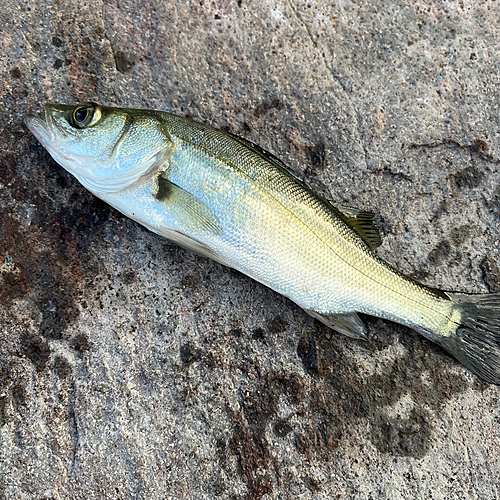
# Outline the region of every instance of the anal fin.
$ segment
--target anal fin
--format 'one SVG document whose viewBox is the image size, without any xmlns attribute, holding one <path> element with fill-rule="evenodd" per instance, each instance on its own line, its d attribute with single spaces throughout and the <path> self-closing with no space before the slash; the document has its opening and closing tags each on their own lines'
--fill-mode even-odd
<svg viewBox="0 0 500 500">
<path fill-rule="evenodd" d="M 312 310 L 305 310 L 308 314 L 317 319 L 329 327 L 338 332 L 351 338 L 361 340 L 368 340 L 367 330 L 364 324 L 356 313 L 352 313 L 339 315 L 333 315 L 322 314 Z"/>
</svg>

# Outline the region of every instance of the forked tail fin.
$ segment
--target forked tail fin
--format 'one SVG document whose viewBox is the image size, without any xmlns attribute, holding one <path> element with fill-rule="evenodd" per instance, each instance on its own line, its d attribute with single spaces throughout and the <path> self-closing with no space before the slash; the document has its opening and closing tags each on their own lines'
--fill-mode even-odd
<svg viewBox="0 0 500 500">
<path fill-rule="evenodd" d="M 450 353 L 467 368 L 478 376 L 491 383 L 500 385 L 500 293 L 473 295 L 446 292 L 461 311 L 461 323 L 454 334 L 440 339 L 439 344 Z"/>
</svg>

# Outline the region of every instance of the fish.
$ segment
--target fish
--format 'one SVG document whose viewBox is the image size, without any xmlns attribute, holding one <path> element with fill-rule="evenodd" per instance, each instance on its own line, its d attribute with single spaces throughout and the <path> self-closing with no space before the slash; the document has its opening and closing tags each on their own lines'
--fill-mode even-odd
<svg viewBox="0 0 500 500">
<path fill-rule="evenodd" d="M 29 114 L 25 120 L 27 127 L 55 160 L 96 196 L 150 230 L 184 247 L 243 273 L 292 300 L 312 316 L 334 330 L 355 339 L 368 340 L 367 330 L 358 313 L 370 315 L 409 327 L 441 346 L 469 370 L 489 383 L 500 384 L 500 293 L 472 294 L 441 290 L 423 285 L 404 275 L 376 254 L 382 240 L 373 213 L 342 206 L 316 194 L 277 157 L 248 140 L 189 119 L 162 111 L 106 107 L 90 102 L 76 105 L 48 104 L 44 106 L 45 120 Z"/>
</svg>

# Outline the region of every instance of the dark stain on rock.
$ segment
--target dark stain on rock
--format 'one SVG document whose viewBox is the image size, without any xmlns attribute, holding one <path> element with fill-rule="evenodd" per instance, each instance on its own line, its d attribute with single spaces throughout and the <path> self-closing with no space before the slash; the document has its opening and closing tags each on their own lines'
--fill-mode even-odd
<svg viewBox="0 0 500 500">
<path fill-rule="evenodd" d="M 16 407 L 18 407 L 24 404 L 26 400 L 26 391 L 24 387 L 20 384 L 15 384 L 12 388 L 12 401 Z"/>
<path fill-rule="evenodd" d="M 0 297 L 3 303 L 10 303 L 14 300 L 21 297 L 26 293 L 27 285 L 27 280 L 23 277 L 15 273 L 9 272 L 0 272 L 0 277 L 3 281 L 2 287 L 0 287 Z"/>
<path fill-rule="evenodd" d="M 74 177 L 69 174 L 65 169 L 60 169 L 57 174 L 58 175 L 54 178 L 58 186 L 64 189 L 70 188 L 73 184 L 74 180 Z"/>
<path fill-rule="evenodd" d="M 439 219 L 442 215 L 447 214 L 447 207 L 445 202 L 441 201 L 438 207 L 432 217 L 430 218 L 429 222 L 432 223 Z"/>
<path fill-rule="evenodd" d="M 70 324 L 75 320 L 79 313 L 75 303 L 72 297 L 72 290 L 66 290 L 66 280 L 58 270 L 51 265 L 51 257 L 47 255 L 42 257 L 41 266 L 39 273 L 35 281 L 38 292 L 38 297 L 37 301 L 39 310 L 41 314 L 41 321 L 39 325 L 39 332 L 44 338 L 61 339 L 68 324 Z"/>
<path fill-rule="evenodd" d="M 3 427 L 9 421 L 8 416 L 7 407 L 8 403 L 8 399 L 5 397 L 0 397 L 0 427 Z"/>
<path fill-rule="evenodd" d="M 321 481 L 317 478 L 309 477 L 305 477 L 303 480 L 307 488 L 312 492 L 316 493 L 320 491 L 321 487 Z"/>
<path fill-rule="evenodd" d="M 432 432 L 431 415 L 421 409 L 417 410 L 413 410 L 408 418 L 402 417 L 390 417 L 381 411 L 372 421 L 371 432 L 371 439 L 375 446 L 382 452 L 389 453 L 397 456 L 420 457 L 424 456 L 428 450 Z"/>
<path fill-rule="evenodd" d="M 40 338 L 36 338 L 28 334 L 26 334 L 22 339 L 21 349 L 24 356 L 26 356 L 34 365 L 38 371 L 43 370 L 50 356 L 50 349 L 47 343 L 44 339 Z"/>
<path fill-rule="evenodd" d="M 295 437 L 295 445 L 298 452 L 303 455 L 309 460 L 319 459 L 328 461 L 333 457 L 339 446 L 339 442 L 343 435 L 343 426 L 338 423 L 339 418 L 331 415 L 322 415 L 324 416 L 315 415 L 313 423 L 307 423 L 303 431 Z M 318 397 L 317 393 L 312 397 Z"/>
<path fill-rule="evenodd" d="M 306 372 L 312 375 L 317 375 L 319 371 L 318 360 L 317 352 L 315 342 L 303 336 L 299 341 L 297 347 L 297 355 L 301 360 L 304 368 Z"/>
<path fill-rule="evenodd" d="M 275 316 L 277 317 L 267 319 L 264 325 L 264 328 L 259 327 L 252 330 L 252 338 L 256 340 L 266 340 L 268 334 L 275 335 L 282 333 L 287 329 L 288 323 L 280 316 Z"/>
<path fill-rule="evenodd" d="M 281 333 L 285 331 L 288 325 L 286 321 L 280 316 L 276 316 L 276 317 L 268 319 L 266 323 L 266 330 L 270 333 L 274 335 Z"/>
<path fill-rule="evenodd" d="M 284 106 L 281 100 L 277 98 L 272 98 L 274 99 L 264 101 L 254 109 L 255 116 L 259 117 L 264 115 L 268 113 L 271 109 L 281 110 Z"/>
<path fill-rule="evenodd" d="M 129 55 L 122 51 L 117 51 L 114 53 L 114 57 L 117 71 L 124 73 L 129 72 L 133 68 L 134 64 Z"/>
<path fill-rule="evenodd" d="M 131 271 L 126 271 L 128 272 L 124 272 L 122 276 L 122 282 L 127 285 L 129 285 L 135 282 L 136 280 L 136 276 L 135 272 Z"/>
<path fill-rule="evenodd" d="M 251 132 L 251 128 L 247 121 L 246 121 L 241 125 L 242 135 L 243 136 L 248 134 Z"/>
<path fill-rule="evenodd" d="M 53 367 L 54 372 L 61 381 L 66 381 L 71 377 L 72 373 L 72 368 L 69 362 L 65 359 L 60 356 L 56 356 L 54 360 Z"/>
<path fill-rule="evenodd" d="M 442 263 L 447 261 L 449 258 L 452 250 L 452 246 L 447 241 L 443 240 L 430 252 L 428 257 L 428 261 L 430 265 L 438 265 Z"/>
<path fill-rule="evenodd" d="M 273 494 L 273 484 L 280 481 L 280 475 L 278 463 L 271 453 L 265 433 L 268 422 L 276 421 L 278 404 L 281 396 L 286 396 L 291 403 L 295 405 L 304 400 L 304 382 L 298 374 L 271 373 L 271 372 L 260 381 L 257 386 L 243 392 L 240 403 L 241 410 L 228 409 L 233 426 L 233 431 L 227 445 L 227 453 L 235 455 L 238 459 L 238 467 L 242 480 L 248 485 L 248 499 L 260 498 L 266 494 Z M 286 431 L 286 426 L 278 424 L 278 431 Z M 232 472 L 228 468 L 228 473 Z"/>
<path fill-rule="evenodd" d="M 483 393 L 482 392 L 491 387 L 491 384 L 482 379 L 478 378 L 480 377 L 475 377 L 474 381 L 471 386 L 473 390 Z"/>
<path fill-rule="evenodd" d="M 63 46 L 63 40 L 57 37 L 53 37 L 52 40 L 52 45 L 59 48 Z"/>
<path fill-rule="evenodd" d="M 241 337 L 242 333 L 243 333 L 241 328 L 239 327 L 234 327 L 229 331 L 229 335 L 237 338 Z"/>
<path fill-rule="evenodd" d="M 196 279 L 196 277 L 190 274 L 188 274 L 183 276 L 180 283 L 182 287 L 186 288 L 190 290 L 195 290 L 198 288 L 199 280 Z"/>
<path fill-rule="evenodd" d="M 471 150 L 477 154 L 482 155 L 488 155 L 490 152 L 490 148 L 489 146 L 484 140 L 480 139 L 475 139 L 472 144 L 471 149 Z"/>
<path fill-rule="evenodd" d="M 13 78 L 18 79 L 22 78 L 22 74 L 19 68 L 17 67 L 15 67 L 10 70 L 10 74 Z"/>
<path fill-rule="evenodd" d="M 93 277 L 96 273 L 95 263 L 89 255 L 90 248 L 94 246 L 94 236 L 100 232 L 103 225 L 109 220 L 112 210 L 110 206 L 92 195 L 88 196 L 87 194 L 81 198 L 77 196 L 70 198 L 71 207 L 62 206 L 56 214 L 55 222 L 58 232 L 58 245 L 57 249 L 60 256 L 68 254 L 75 246 L 77 251 L 83 258 L 78 260 L 77 264 L 85 267 L 85 272 Z M 113 216 L 118 219 L 121 218 L 121 214 L 113 211 Z"/>
<path fill-rule="evenodd" d="M 500 160 L 491 154 L 491 147 L 487 142 L 482 139 L 477 138 L 473 141 L 471 145 L 463 146 L 464 149 L 468 149 L 471 153 L 477 155 L 479 159 L 483 160 L 483 161 L 497 165 L 500 164 Z"/>
<path fill-rule="evenodd" d="M 478 187 L 482 182 L 484 177 L 484 173 L 480 170 L 476 168 L 472 167 L 467 167 L 461 172 L 457 173 L 454 177 L 455 183 L 458 189 L 469 189 Z"/>
<path fill-rule="evenodd" d="M 463 243 L 468 237 L 470 235 L 471 229 L 470 225 L 466 224 L 463 225 L 458 227 L 453 228 L 450 235 L 452 240 L 455 245 L 459 245 Z"/>
<path fill-rule="evenodd" d="M 91 344 L 88 339 L 86 335 L 82 334 L 78 334 L 75 338 L 70 341 L 70 346 L 80 354 L 82 354 L 90 350 L 91 346 Z"/>
<path fill-rule="evenodd" d="M 500 269 L 497 263 L 490 256 L 486 256 L 480 264 L 480 268 L 482 272 L 482 278 L 487 286 L 490 293 L 500 292 Z"/>
<path fill-rule="evenodd" d="M 320 371 L 320 376 L 325 378 L 324 392 L 314 399 L 312 407 L 316 406 L 319 414 L 323 414 L 321 421 L 325 423 L 334 437 L 348 435 L 352 432 L 348 423 L 361 418 L 369 421 L 374 429 L 373 444 L 381 451 L 403 456 L 421 457 L 426 454 L 432 442 L 432 424 L 427 408 L 439 412 L 445 401 L 468 387 L 466 381 L 461 377 L 439 369 L 440 363 L 427 362 L 429 350 L 449 357 L 437 347 L 411 333 L 404 327 L 399 340 L 403 345 L 408 353 L 403 363 L 397 362 L 387 368 L 386 373 L 373 375 L 360 382 L 359 369 L 354 359 L 350 361 L 342 355 L 343 348 L 338 348 L 339 339 L 332 337 L 333 342 L 322 336 L 317 340 Z M 388 412 L 386 408 L 391 408 L 405 395 L 410 395 L 414 408 L 409 418 L 388 416 L 395 411 Z M 392 434 L 381 432 L 377 433 L 377 429 L 382 429 L 382 422 L 389 423 L 393 428 Z M 401 331 L 401 327 L 387 323 L 387 331 Z M 429 384 L 422 381 L 420 375 L 424 371 L 429 372 Z M 319 450 L 320 454 L 333 443 L 334 439 L 330 442 L 322 445 Z"/>
<path fill-rule="evenodd" d="M 252 332 L 252 338 L 260 341 L 265 340 L 266 337 L 265 332 L 262 328 L 258 327 L 260 328 L 255 328 Z"/>
<path fill-rule="evenodd" d="M 237 455 L 239 459 L 239 472 L 243 481 L 247 484 L 248 492 L 247 498 L 252 499 L 258 499 L 265 495 L 273 493 L 273 480 L 269 473 L 263 472 L 273 463 L 273 459 L 263 436 L 254 432 L 247 426 L 234 425 L 232 436 L 229 442 L 229 447 L 232 453 Z"/>
<path fill-rule="evenodd" d="M 306 147 L 306 154 L 312 167 L 315 169 L 320 169 L 324 167 L 326 162 L 326 155 L 325 146 L 324 142 L 321 142 L 311 147 Z"/>
<path fill-rule="evenodd" d="M 291 437 L 297 451 L 308 460 L 332 461 L 340 458 L 341 442 L 356 440 L 357 422 L 364 426 L 369 423 L 371 442 L 380 452 L 398 456 L 421 458 L 427 454 L 435 438 L 433 415 L 438 414 L 447 400 L 468 388 L 464 378 L 441 369 L 432 356 L 440 355 L 448 359 L 452 359 L 436 346 L 406 328 L 369 318 L 364 318 L 371 333 L 375 329 L 369 323 L 374 323 L 379 330 L 384 325 L 384 334 L 375 335 L 373 339 L 361 345 L 373 355 L 375 364 L 377 354 L 395 342 L 402 344 L 407 353 L 404 360 L 387 360 L 385 370 L 367 376 L 362 373 L 348 346 L 351 341 L 332 333 L 315 320 L 313 330 L 305 333 L 298 343 L 297 353 L 308 376 L 304 377 L 297 374 L 271 373 L 262 375 L 259 385 L 241 392 L 240 410 L 228 409 L 233 426 L 232 436 L 228 441 L 228 452 L 237 456 L 240 475 L 249 488 L 249 498 L 258 498 L 266 492 L 271 495 L 273 490 L 282 480 L 279 465 L 273 457 L 266 433 L 269 425 L 277 438 L 287 439 Z M 305 419 L 296 430 L 290 423 L 290 417 L 278 416 L 278 408 L 281 398 L 287 398 L 290 414 Z M 403 398 L 407 398 L 410 409 L 399 414 L 397 405 Z M 424 372 L 429 374 L 425 382 L 420 375 Z"/>
<path fill-rule="evenodd" d="M 201 359 L 202 355 L 201 351 L 190 343 L 187 343 L 180 346 L 180 357 L 182 362 L 187 365 L 191 364 Z"/>
<path fill-rule="evenodd" d="M 285 437 L 292 431 L 292 427 L 290 425 L 286 420 L 281 419 L 274 423 L 273 427 L 273 431 L 275 435 L 281 438 Z"/>
<path fill-rule="evenodd" d="M 0 158 L 0 176 L 7 185 L 15 204 L 4 206 L 0 218 L 0 254 L 2 262 L 6 263 L 6 272 L 0 275 L 0 302 L 4 308 L 6 329 L 18 337 L 11 342 L 18 346 L 20 359 L 29 360 L 38 371 L 46 370 L 51 356 L 49 345 L 46 339 L 64 339 L 67 327 L 75 321 L 79 314 L 78 303 L 83 295 L 88 296 L 88 285 L 100 270 L 101 262 L 89 248 L 95 247 L 94 236 L 109 218 L 110 209 L 80 187 L 74 179 L 62 169 L 56 166 L 42 147 L 36 144 L 33 138 L 32 145 L 28 144 L 23 154 L 33 156 L 33 166 L 24 174 L 18 158 L 10 158 L 8 154 Z M 11 374 L 12 400 L 13 407 L 19 406 L 30 393 L 23 388 L 26 383 L 19 370 L 14 369 Z M 38 327 L 38 332 L 19 333 L 19 311 L 15 302 L 19 298 L 28 304 L 27 320 L 35 322 Z M 55 369 L 63 376 L 66 371 L 60 361 L 56 361 Z M 26 132 L 22 139 L 15 139 L 12 143 L 26 141 Z M 30 213 L 30 220 L 25 222 L 24 213 Z"/>
<path fill-rule="evenodd" d="M 492 198 L 487 200 L 487 204 L 490 209 L 495 217 L 500 220 L 500 184 L 496 189 L 492 196 Z"/>
</svg>

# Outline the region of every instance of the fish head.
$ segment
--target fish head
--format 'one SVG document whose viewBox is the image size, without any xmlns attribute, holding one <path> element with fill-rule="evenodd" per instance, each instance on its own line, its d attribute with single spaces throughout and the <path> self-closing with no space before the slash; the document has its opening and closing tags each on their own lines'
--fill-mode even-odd
<svg viewBox="0 0 500 500">
<path fill-rule="evenodd" d="M 57 162 L 77 178 L 83 185 L 96 194 L 117 192 L 134 186 L 148 178 L 166 163 L 174 150 L 174 144 L 157 112 L 115 108 L 101 107 L 94 103 L 86 103 L 75 106 L 54 104 L 45 104 L 45 121 L 33 115 L 27 115 L 25 122 L 29 129 Z"/>
</svg>

